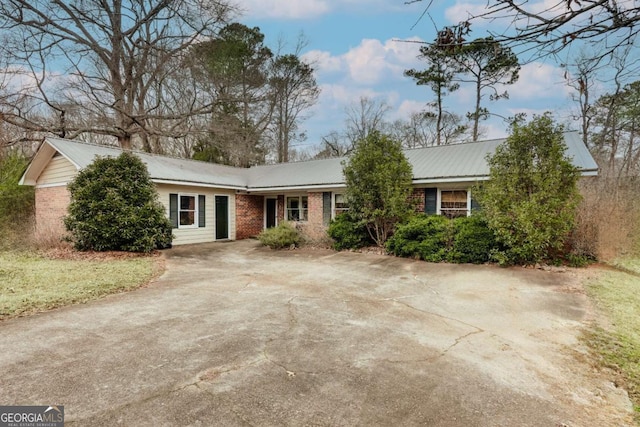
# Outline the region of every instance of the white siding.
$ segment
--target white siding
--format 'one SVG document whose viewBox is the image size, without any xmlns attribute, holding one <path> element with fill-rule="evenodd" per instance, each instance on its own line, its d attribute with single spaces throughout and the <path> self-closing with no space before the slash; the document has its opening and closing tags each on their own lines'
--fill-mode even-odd
<svg viewBox="0 0 640 427">
<path fill-rule="evenodd" d="M 64 157 L 60 156 L 51 159 L 40 175 L 37 179 L 37 186 L 59 184 L 65 184 L 72 180 L 76 176 L 77 171 L 74 165 Z"/>
<path fill-rule="evenodd" d="M 201 187 L 161 184 L 157 184 L 160 202 L 165 206 L 166 216 L 169 217 L 170 193 L 188 193 L 192 194 L 205 195 L 206 199 L 205 218 L 205 227 L 180 229 L 178 228 L 173 230 L 174 237 L 173 244 L 176 245 L 211 242 L 215 241 L 214 195 L 225 195 L 229 196 L 229 240 L 235 240 L 236 235 L 235 193 L 231 190 L 227 190 Z"/>
</svg>

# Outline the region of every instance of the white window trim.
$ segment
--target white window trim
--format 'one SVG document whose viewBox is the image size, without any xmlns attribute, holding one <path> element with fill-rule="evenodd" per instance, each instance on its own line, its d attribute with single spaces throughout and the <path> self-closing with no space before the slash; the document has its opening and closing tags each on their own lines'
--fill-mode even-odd
<svg viewBox="0 0 640 427">
<path fill-rule="evenodd" d="M 466 191 L 467 197 L 466 212 L 466 216 L 470 216 L 471 212 L 471 192 L 469 188 L 437 188 L 437 214 L 442 215 L 441 209 L 442 197 L 441 193 L 444 191 L 446 192 L 451 191 Z"/>
<path fill-rule="evenodd" d="M 299 202 L 299 206 L 298 210 L 300 211 L 300 215 L 301 217 L 303 212 L 302 203 L 302 197 L 307 197 L 307 220 L 300 219 L 295 222 L 308 222 L 308 217 L 309 211 L 308 207 L 309 199 L 308 194 L 291 194 L 285 195 L 284 204 L 284 215 L 285 221 L 295 221 L 293 220 L 289 220 L 289 210 L 287 202 L 289 198 L 298 198 Z"/>
<path fill-rule="evenodd" d="M 331 215 L 332 219 L 335 219 L 336 215 L 336 196 L 338 195 L 342 195 L 344 198 L 345 194 L 344 193 L 334 192 L 332 192 L 331 195 Z M 348 210 L 349 210 L 349 208 L 345 209 Z"/>
<path fill-rule="evenodd" d="M 194 193 L 178 193 L 178 207 L 177 205 L 178 211 L 177 213 L 178 217 L 178 229 L 190 229 L 199 228 L 199 198 L 198 194 Z M 184 197 L 194 197 L 195 201 L 194 206 L 195 206 L 194 217 L 194 224 L 190 225 L 182 225 L 180 220 L 181 216 L 181 212 L 183 212 L 181 208 L 181 198 Z"/>
</svg>

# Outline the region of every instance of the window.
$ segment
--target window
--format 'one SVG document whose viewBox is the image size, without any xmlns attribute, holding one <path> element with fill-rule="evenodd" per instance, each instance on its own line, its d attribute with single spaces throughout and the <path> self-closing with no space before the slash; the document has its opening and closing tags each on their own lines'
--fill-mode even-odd
<svg viewBox="0 0 640 427">
<path fill-rule="evenodd" d="M 460 217 L 468 215 L 468 195 L 466 190 L 444 190 L 440 192 L 440 214 L 450 218 Z"/>
<path fill-rule="evenodd" d="M 196 220 L 197 204 L 197 199 L 195 195 L 179 195 L 179 227 L 197 226 Z"/>
<path fill-rule="evenodd" d="M 334 217 L 349 210 L 348 204 L 346 203 L 346 199 L 344 195 L 342 194 L 334 194 L 334 211 L 333 215 Z"/>
<path fill-rule="evenodd" d="M 286 210 L 287 220 L 292 221 L 308 221 L 308 196 L 288 196 L 286 199 Z"/>
</svg>

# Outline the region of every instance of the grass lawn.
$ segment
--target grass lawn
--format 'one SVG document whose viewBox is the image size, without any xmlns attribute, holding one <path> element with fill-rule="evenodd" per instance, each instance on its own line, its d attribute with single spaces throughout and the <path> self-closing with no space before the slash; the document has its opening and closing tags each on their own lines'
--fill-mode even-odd
<svg viewBox="0 0 640 427">
<path fill-rule="evenodd" d="M 619 373 L 624 386 L 629 393 L 634 404 L 636 420 L 640 422 L 640 272 L 636 275 L 620 271 L 603 271 L 598 278 L 587 284 L 587 291 L 590 297 L 595 301 L 598 308 L 609 320 L 607 325 L 603 324 L 595 328 L 587 337 L 589 343 L 600 358 L 601 363 Z M 640 259 L 620 261 L 620 263 L 625 269 L 633 271 L 640 270 Z"/>
<path fill-rule="evenodd" d="M 120 257 L 99 255 L 92 259 L 85 257 L 78 259 L 52 259 L 35 253 L 8 251 L 0 252 L 0 319 L 4 319 L 76 303 L 81 303 L 96 299 L 104 295 L 132 289 L 148 283 L 157 271 L 158 258 L 151 256 Z"/>
</svg>

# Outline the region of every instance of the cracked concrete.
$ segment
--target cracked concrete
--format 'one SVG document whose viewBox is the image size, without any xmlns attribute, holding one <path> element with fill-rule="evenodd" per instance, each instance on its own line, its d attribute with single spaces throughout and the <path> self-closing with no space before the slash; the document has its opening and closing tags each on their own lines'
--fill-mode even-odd
<svg viewBox="0 0 640 427">
<path fill-rule="evenodd" d="M 174 248 L 166 252 L 167 272 L 148 287 L 87 304 L 0 323 L 0 404 L 63 404 L 69 426 L 146 426 L 207 425 L 256 426 L 307 425 L 553 426 L 620 426 L 632 423 L 626 395 L 591 368 L 578 337 L 589 318 L 588 302 L 578 290 L 584 271 L 551 272 L 516 268 L 436 264 L 369 254 L 341 253 L 320 250 L 270 251 L 251 241 Z"/>
</svg>

